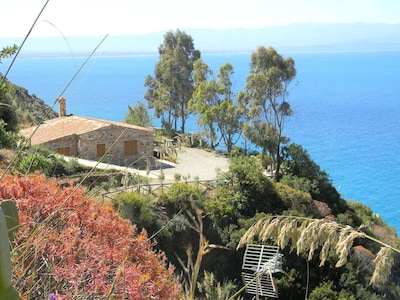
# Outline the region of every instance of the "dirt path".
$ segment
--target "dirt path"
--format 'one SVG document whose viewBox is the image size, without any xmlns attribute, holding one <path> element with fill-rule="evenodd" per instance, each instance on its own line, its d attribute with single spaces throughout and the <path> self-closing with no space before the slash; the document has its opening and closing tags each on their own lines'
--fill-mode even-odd
<svg viewBox="0 0 400 300">
<path fill-rule="evenodd" d="M 217 178 L 218 171 L 225 172 L 229 169 L 229 162 L 228 158 L 218 153 L 210 152 L 196 148 L 190 148 L 182 147 L 182 150 L 177 150 L 178 155 L 177 164 L 163 161 L 163 172 L 165 176 L 165 182 L 174 181 L 175 174 L 179 174 L 183 177 L 187 177 L 190 176 L 189 180 L 211 180 Z M 160 170 L 153 170 L 151 173 L 157 176 L 160 174 Z"/>
<path fill-rule="evenodd" d="M 181 150 L 177 150 L 177 163 L 173 163 L 166 161 L 162 161 L 162 171 L 165 177 L 163 181 L 165 183 L 175 182 L 175 174 L 181 175 L 181 179 L 187 178 L 188 181 L 195 180 L 211 180 L 216 179 L 218 172 L 225 172 L 229 170 L 229 162 L 228 158 L 218 153 L 208 151 L 196 148 L 190 148 L 182 147 Z M 100 169 L 114 169 L 136 173 L 142 176 L 147 177 L 153 181 L 158 181 L 161 171 L 161 169 L 153 169 L 148 175 L 146 171 L 141 171 L 136 169 L 102 163 L 69 157 L 65 157 L 66 160 L 73 159 L 77 159 L 80 164 L 92 167 L 95 166 Z"/>
</svg>

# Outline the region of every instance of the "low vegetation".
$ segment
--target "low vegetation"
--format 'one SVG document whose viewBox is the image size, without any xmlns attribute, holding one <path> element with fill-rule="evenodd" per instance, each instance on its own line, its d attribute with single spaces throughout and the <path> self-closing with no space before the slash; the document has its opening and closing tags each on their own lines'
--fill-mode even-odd
<svg viewBox="0 0 400 300">
<path fill-rule="evenodd" d="M 12 246 L 12 257 L 14 272 L 13 285 L 24 299 L 44 299 L 51 293 L 56 294 L 58 299 L 103 299 L 108 298 L 149 299 L 153 297 L 161 299 L 177 299 L 181 293 L 180 286 L 173 273 L 173 267 L 168 265 L 164 255 L 152 249 L 153 243 L 148 238 L 145 232 L 138 232 L 135 225 L 121 219 L 110 205 L 102 205 L 87 196 L 83 188 L 76 186 L 61 188 L 55 179 L 48 179 L 43 175 L 37 173 L 26 176 L 12 175 L 4 175 L 0 184 L 0 200 L 11 199 L 18 206 L 20 226 Z"/>
</svg>

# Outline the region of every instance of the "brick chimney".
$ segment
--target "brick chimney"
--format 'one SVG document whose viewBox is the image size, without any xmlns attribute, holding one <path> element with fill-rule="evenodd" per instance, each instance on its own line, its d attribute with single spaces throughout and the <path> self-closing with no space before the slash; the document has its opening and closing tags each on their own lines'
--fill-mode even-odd
<svg viewBox="0 0 400 300">
<path fill-rule="evenodd" d="M 66 116 L 66 99 L 64 97 L 60 97 L 56 100 L 58 100 L 59 106 L 59 117 L 63 117 Z"/>
</svg>

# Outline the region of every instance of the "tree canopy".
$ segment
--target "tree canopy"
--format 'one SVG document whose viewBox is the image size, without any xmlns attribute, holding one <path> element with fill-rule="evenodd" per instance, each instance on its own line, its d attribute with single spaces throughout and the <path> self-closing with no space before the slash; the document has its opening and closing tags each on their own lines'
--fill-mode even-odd
<svg viewBox="0 0 400 300">
<path fill-rule="evenodd" d="M 181 119 L 181 132 L 185 133 L 185 123 L 189 115 L 188 106 L 188 102 L 192 96 L 194 87 L 193 82 L 193 74 L 194 62 L 200 58 L 200 51 L 195 48 L 192 37 L 183 31 L 177 30 L 176 32 L 170 31 L 164 35 L 164 43 L 160 45 L 159 50 L 160 60 L 156 65 L 154 71 L 154 77 L 148 75 L 145 80 L 145 85 L 148 89 L 144 96 L 148 103 L 150 108 L 154 108 L 155 114 L 157 118 L 161 117 L 162 123 L 166 128 L 177 130 L 177 120 Z"/>
<path fill-rule="evenodd" d="M 212 148 L 217 147 L 222 139 L 228 153 L 230 153 L 233 147 L 237 142 L 241 134 L 242 130 L 245 108 L 243 104 L 239 102 L 232 88 L 232 80 L 231 78 L 234 73 L 234 68 L 229 62 L 220 67 L 217 79 L 207 77 L 213 73 L 210 71 L 208 67 L 201 59 L 195 62 L 195 88 L 192 99 L 189 103 L 189 108 L 199 114 L 197 122 L 200 126 L 204 128 L 205 135 L 210 142 Z"/>
<path fill-rule="evenodd" d="M 245 98 L 248 104 L 248 122 L 244 129 L 245 134 L 248 139 L 256 145 L 262 148 L 262 152 L 270 155 L 272 168 L 278 175 L 280 167 L 281 159 L 280 151 L 282 143 L 289 141 L 283 134 L 284 127 L 287 121 L 293 113 L 290 105 L 287 100 L 288 92 L 288 87 L 296 75 L 296 70 L 294 60 L 290 57 L 285 59 L 272 47 L 266 48 L 262 46 L 251 54 L 250 73 L 247 78 L 245 91 L 241 96 Z"/>
<path fill-rule="evenodd" d="M 152 122 L 146 106 L 141 102 L 140 101 L 133 107 L 129 105 L 128 106 L 128 111 L 123 121 L 129 124 L 146 127 L 148 127 L 152 126 Z"/>
</svg>

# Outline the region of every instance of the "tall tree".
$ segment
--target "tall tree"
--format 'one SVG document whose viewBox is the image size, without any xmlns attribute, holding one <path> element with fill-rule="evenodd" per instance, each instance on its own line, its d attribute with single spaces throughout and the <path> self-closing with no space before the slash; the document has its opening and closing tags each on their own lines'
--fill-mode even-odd
<svg viewBox="0 0 400 300">
<path fill-rule="evenodd" d="M 225 145 L 227 152 L 230 153 L 233 147 L 237 142 L 241 134 L 242 130 L 244 114 L 244 106 L 238 100 L 232 89 L 232 82 L 231 77 L 234 73 L 234 69 L 232 65 L 227 63 L 220 67 L 217 81 L 213 78 L 207 79 L 208 75 L 212 75 L 212 71 L 210 71 L 207 65 L 203 61 L 199 60 L 195 62 L 195 89 L 193 97 L 189 103 L 189 108 L 195 111 L 199 114 L 197 121 L 200 126 L 204 128 L 204 132 L 211 143 L 212 148 L 218 146 L 221 140 Z"/>
<path fill-rule="evenodd" d="M 193 74 L 194 62 L 200 58 L 200 51 L 195 49 L 192 37 L 182 31 L 178 30 L 175 32 L 169 31 L 164 36 L 164 42 L 159 48 L 160 61 L 155 65 L 154 77 L 147 75 L 145 82 L 145 86 L 149 88 L 144 97 L 148 102 L 150 108 L 154 108 L 156 117 L 161 117 L 163 126 L 177 130 L 177 120 L 181 118 L 181 132 L 185 133 L 185 123 L 189 115 L 188 107 L 188 102 L 192 95 L 194 87 L 193 80 Z"/>
<path fill-rule="evenodd" d="M 246 82 L 245 93 L 241 95 L 247 101 L 249 111 L 248 115 L 249 121 L 244 127 L 244 131 L 247 138 L 262 149 L 263 155 L 268 153 L 271 159 L 271 166 L 275 171 L 277 175 L 279 174 L 281 159 L 281 145 L 289 140 L 283 134 L 284 127 L 293 112 L 287 100 L 288 92 L 288 87 L 296 75 L 296 70 L 294 60 L 290 57 L 285 59 L 272 47 L 266 48 L 261 46 L 251 55 L 250 72 Z"/>
</svg>

